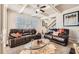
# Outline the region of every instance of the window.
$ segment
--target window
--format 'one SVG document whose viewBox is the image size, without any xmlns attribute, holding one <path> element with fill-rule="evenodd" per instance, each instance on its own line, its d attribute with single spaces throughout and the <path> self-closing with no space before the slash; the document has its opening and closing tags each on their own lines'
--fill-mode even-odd
<svg viewBox="0 0 79 59">
<path fill-rule="evenodd" d="M 21 29 L 26 28 L 35 28 L 39 27 L 41 23 L 40 24 L 41 21 L 37 18 L 29 16 L 19 15 L 21 16 L 17 16 L 16 19 L 16 27 L 19 28 L 23 28 Z"/>
</svg>

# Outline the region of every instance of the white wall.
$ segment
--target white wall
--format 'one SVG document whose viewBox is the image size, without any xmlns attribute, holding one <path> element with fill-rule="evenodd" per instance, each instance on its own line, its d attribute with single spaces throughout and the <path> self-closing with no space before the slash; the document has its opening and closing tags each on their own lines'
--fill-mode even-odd
<svg viewBox="0 0 79 59">
<path fill-rule="evenodd" d="M 57 28 L 63 28 L 63 18 L 63 14 L 72 12 L 77 11 L 79 11 L 79 6 L 75 7 L 74 8 L 68 9 L 61 13 L 57 15 L 57 22 L 56 25 L 57 23 Z M 64 27 L 65 28 L 71 29 L 70 30 L 70 39 L 79 41 L 79 26 L 74 26 L 70 27 Z"/>
</svg>

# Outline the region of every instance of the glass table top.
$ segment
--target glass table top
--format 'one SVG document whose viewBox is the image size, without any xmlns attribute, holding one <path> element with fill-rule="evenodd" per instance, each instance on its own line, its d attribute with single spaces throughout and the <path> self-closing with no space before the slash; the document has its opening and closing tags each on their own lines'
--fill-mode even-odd
<svg viewBox="0 0 79 59">
<path fill-rule="evenodd" d="M 40 39 L 38 40 L 34 40 L 29 43 L 26 45 L 25 46 L 25 50 L 21 51 L 21 53 L 22 53 L 25 54 L 23 53 L 29 54 L 27 53 L 32 54 L 44 54 L 51 53 L 55 53 L 55 49 L 56 49 L 55 45 L 51 44 L 49 40 L 47 39 Z"/>
</svg>

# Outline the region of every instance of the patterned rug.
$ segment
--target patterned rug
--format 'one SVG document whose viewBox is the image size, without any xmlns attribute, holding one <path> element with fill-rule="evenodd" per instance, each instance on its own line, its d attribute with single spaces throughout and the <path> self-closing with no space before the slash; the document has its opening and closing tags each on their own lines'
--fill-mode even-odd
<svg viewBox="0 0 79 59">
<path fill-rule="evenodd" d="M 52 42 L 56 47 L 56 53 L 54 54 L 69 54 L 70 48 L 69 46 L 63 46 Z"/>
</svg>

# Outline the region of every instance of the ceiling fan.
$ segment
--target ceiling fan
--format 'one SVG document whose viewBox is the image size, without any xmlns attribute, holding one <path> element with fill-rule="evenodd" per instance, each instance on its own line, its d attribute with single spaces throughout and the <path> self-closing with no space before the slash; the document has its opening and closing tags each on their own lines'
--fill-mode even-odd
<svg viewBox="0 0 79 59">
<path fill-rule="evenodd" d="M 42 12 L 43 13 L 46 11 L 42 10 L 47 7 L 45 5 L 41 6 L 42 5 L 37 5 L 36 13 Z"/>
</svg>

